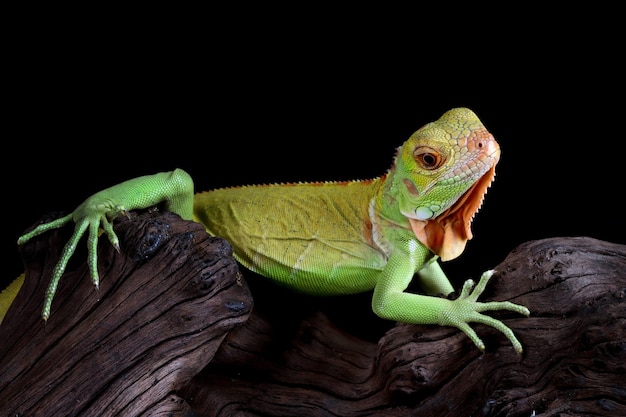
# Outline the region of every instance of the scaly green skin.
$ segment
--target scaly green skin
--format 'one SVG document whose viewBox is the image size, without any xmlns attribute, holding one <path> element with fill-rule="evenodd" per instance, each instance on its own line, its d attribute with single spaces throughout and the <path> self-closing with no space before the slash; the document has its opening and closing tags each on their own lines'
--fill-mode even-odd
<svg viewBox="0 0 626 417">
<path fill-rule="evenodd" d="M 511 330 L 501 322 L 480 313 L 489 310 L 507 310 L 529 315 L 525 307 L 508 302 L 476 302 L 494 271 L 484 273 L 475 289 L 471 279 L 464 284 L 460 297 L 454 301 L 433 295 L 453 293 L 453 288 L 437 261 L 440 256 L 444 261 L 458 256 L 471 236 L 470 223 L 492 178 L 500 153 L 498 145 L 473 112 L 461 108 L 448 111 L 437 121 L 427 124 L 412 135 L 398 150 L 393 165 L 385 175 L 374 179 L 359 181 L 262 185 L 229 188 L 193 194 L 193 183 L 188 174 L 180 170 L 136 178 L 94 194 L 68 216 L 40 226 L 19 238 L 19 245 L 44 232 L 74 222 L 75 230 L 54 271 L 45 299 L 42 317 L 47 320 L 58 282 L 81 237 L 88 230 L 88 261 L 93 282 L 98 286 L 97 255 L 98 229 L 102 228 L 113 245 L 120 249 L 110 221 L 119 214 L 165 202 L 166 208 L 186 218 L 202 222 L 210 234 L 226 238 L 233 246 L 236 259 L 248 268 L 295 290 L 316 295 L 347 294 L 373 290 L 372 308 L 381 317 L 402 322 L 454 326 L 466 333 L 479 349 L 484 350 L 484 344 L 468 323 L 475 322 L 487 324 L 504 333 L 518 352 L 522 353 L 522 346 Z M 416 275 L 427 296 L 404 292 Z"/>
</svg>

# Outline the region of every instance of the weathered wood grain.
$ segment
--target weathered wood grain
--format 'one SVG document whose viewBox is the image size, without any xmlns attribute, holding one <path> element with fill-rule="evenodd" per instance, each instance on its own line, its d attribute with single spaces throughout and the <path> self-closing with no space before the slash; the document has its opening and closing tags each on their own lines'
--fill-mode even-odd
<svg viewBox="0 0 626 417">
<path fill-rule="evenodd" d="M 194 410 L 202 416 L 448 416 L 626 416 L 626 246 L 589 238 L 555 238 L 524 243 L 517 248 L 500 264 L 482 299 L 510 300 L 528 306 L 532 313 L 528 319 L 511 313 L 489 313 L 504 320 L 516 333 L 526 349 L 520 358 L 501 333 L 483 325 L 474 325 L 488 347 L 482 355 L 463 333 L 451 328 L 397 324 L 375 344 L 356 338 L 338 328 L 321 313 L 304 316 L 288 341 L 273 343 L 272 332 L 278 325 L 254 313 L 245 325 L 229 333 L 211 364 L 197 376 L 181 395 L 193 399 Z"/>
<path fill-rule="evenodd" d="M 222 239 L 209 237 L 200 225 L 181 221 L 179 217 L 168 213 L 147 212 L 139 216 L 119 219 L 116 228 L 122 247 L 119 255 L 102 237 L 99 254 L 100 290 L 96 291 L 88 276 L 86 265 L 75 261 L 76 268 L 62 277 L 49 320 L 45 323 L 40 317 L 44 290 L 69 231 L 63 230 L 50 233 L 24 246 L 23 251 L 27 274 L 24 286 L 0 327 L 0 416 L 137 416 L 187 410 L 189 406 L 174 394 L 209 362 L 228 331 L 247 319 L 253 303 L 246 286 L 239 279 L 238 268 L 231 255 L 231 247 Z"/>
</svg>

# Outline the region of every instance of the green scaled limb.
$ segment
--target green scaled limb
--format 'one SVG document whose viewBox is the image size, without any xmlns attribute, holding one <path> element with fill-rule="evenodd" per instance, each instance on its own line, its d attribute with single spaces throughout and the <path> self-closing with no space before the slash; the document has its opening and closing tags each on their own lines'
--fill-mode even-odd
<svg viewBox="0 0 626 417">
<path fill-rule="evenodd" d="M 183 170 L 176 170 L 135 178 L 98 192 L 87 199 L 69 215 L 38 226 L 33 230 L 19 237 L 17 245 L 22 245 L 37 236 L 50 230 L 62 227 L 73 221 L 75 225 L 73 234 L 64 247 L 55 268 L 46 292 L 41 315 L 45 321 L 50 317 L 52 301 L 59 283 L 69 260 L 73 255 L 80 240 L 87 230 L 88 267 L 93 284 L 98 290 L 99 284 L 97 249 L 99 233 L 101 229 L 115 249 L 120 252 L 119 240 L 114 232 L 112 222 L 119 214 L 127 215 L 130 210 L 147 208 L 162 203 L 165 210 L 175 212 L 185 219 L 191 219 L 193 206 L 193 183 L 190 176 Z"/>
</svg>

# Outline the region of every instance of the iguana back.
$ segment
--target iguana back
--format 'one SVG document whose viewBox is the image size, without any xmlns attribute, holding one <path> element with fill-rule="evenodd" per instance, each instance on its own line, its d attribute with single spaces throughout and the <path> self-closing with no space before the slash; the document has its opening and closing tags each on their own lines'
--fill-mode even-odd
<svg viewBox="0 0 626 417">
<path fill-rule="evenodd" d="M 247 186 L 220 189 L 196 194 L 194 201 L 194 218 L 204 224 L 210 234 L 223 237 L 233 245 L 236 259 L 248 268 L 298 290 L 321 295 L 354 293 L 370 290 L 375 286 L 375 274 L 384 268 L 387 255 L 372 241 L 372 224 L 369 217 L 368 208 L 380 182 L 376 179 L 363 181 L 282 184 Z"/>
</svg>

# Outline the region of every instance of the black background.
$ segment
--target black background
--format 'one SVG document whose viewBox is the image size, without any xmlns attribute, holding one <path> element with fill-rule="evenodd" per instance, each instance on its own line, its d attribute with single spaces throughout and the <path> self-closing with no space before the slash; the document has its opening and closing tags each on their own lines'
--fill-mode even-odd
<svg viewBox="0 0 626 417">
<path fill-rule="evenodd" d="M 586 236 L 626 244 L 624 210 L 624 73 L 617 27 L 608 23 L 612 12 L 581 13 L 573 18 L 528 14 L 523 21 L 494 24 L 485 18 L 443 19 L 448 14 L 408 16 L 398 12 L 396 24 L 373 11 L 365 18 L 350 14 L 289 14 L 290 19 L 263 20 L 251 13 L 245 19 L 215 11 L 179 13 L 171 16 L 164 9 L 157 19 L 143 14 L 100 20 L 91 15 L 78 20 L 47 22 L 43 14 L 34 23 L 24 14 L 11 37 L 3 65 L 10 75 L 5 76 L 2 223 L 3 280 L 8 281 L 23 271 L 15 243 L 19 235 L 45 213 L 60 210 L 68 212 L 93 192 L 132 177 L 181 167 L 194 177 L 197 190 L 247 183 L 370 178 L 388 170 L 396 148 L 414 131 L 452 107 L 466 106 L 474 110 L 501 145 L 502 155 L 496 178 L 473 225 L 474 237 L 461 257 L 444 265 L 456 281 L 476 276 L 500 262 L 514 247 L 528 240 L 557 236 Z M 428 30 L 419 21 L 442 22 Z"/>
</svg>

